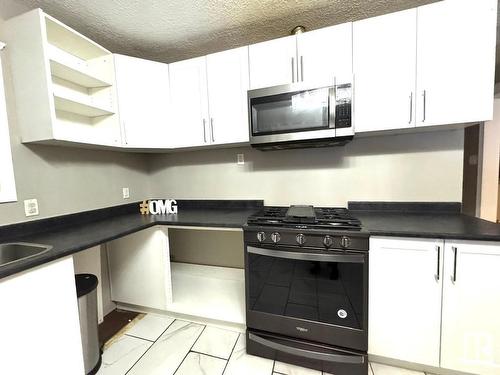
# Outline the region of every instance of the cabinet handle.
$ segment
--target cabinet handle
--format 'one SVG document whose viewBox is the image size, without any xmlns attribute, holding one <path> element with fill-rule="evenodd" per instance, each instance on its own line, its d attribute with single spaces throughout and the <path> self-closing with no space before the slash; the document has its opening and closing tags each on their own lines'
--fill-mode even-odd
<svg viewBox="0 0 500 375">
<path fill-rule="evenodd" d="M 303 62 L 303 57 L 301 54 L 300 59 L 300 68 L 301 80 L 303 83 L 304 79 L 304 75 Z"/>
<path fill-rule="evenodd" d="M 211 136 L 212 142 L 215 142 L 214 134 L 213 125 L 213 118 L 210 118 L 210 126 Z"/>
<path fill-rule="evenodd" d="M 206 135 L 206 131 L 205 127 L 206 121 L 204 117 L 202 121 L 203 129 L 204 140 L 205 144 L 207 142 Z"/>
<path fill-rule="evenodd" d="M 412 115 L 413 99 L 413 93 L 412 91 L 409 98 L 410 102 L 409 118 L 409 122 L 407 123 L 411 124 L 412 120 Z"/>
<path fill-rule="evenodd" d="M 426 118 L 426 90 L 423 90 L 422 97 L 423 95 L 423 117 L 422 122 L 425 122 Z"/>
<path fill-rule="evenodd" d="M 126 125 L 125 121 L 122 121 L 123 134 L 124 138 L 125 144 L 128 145 L 128 139 L 126 129 Z"/>
<path fill-rule="evenodd" d="M 439 281 L 440 279 L 440 256 L 441 248 L 440 246 L 436 246 L 437 256 L 437 271 L 435 277 L 436 281 Z"/>
<path fill-rule="evenodd" d="M 295 81 L 295 58 L 293 57 L 291 58 L 292 74 L 292 83 L 296 82 Z"/>
<path fill-rule="evenodd" d="M 453 270 L 453 274 L 451 278 L 452 283 L 455 283 L 457 279 L 457 255 L 458 251 L 457 247 L 452 247 L 452 249 L 454 253 L 454 261 Z"/>
</svg>

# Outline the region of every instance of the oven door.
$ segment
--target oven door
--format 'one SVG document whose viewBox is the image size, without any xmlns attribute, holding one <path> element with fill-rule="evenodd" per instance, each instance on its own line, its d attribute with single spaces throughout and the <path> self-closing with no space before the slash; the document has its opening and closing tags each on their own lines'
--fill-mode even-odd
<svg viewBox="0 0 500 375">
<path fill-rule="evenodd" d="M 250 140 L 252 144 L 297 141 L 314 139 L 335 138 L 335 91 L 334 86 L 319 87 L 298 83 L 248 91 L 250 134 Z"/>
<path fill-rule="evenodd" d="M 245 253 L 246 291 L 246 306 L 247 324 L 249 328 L 362 351 L 367 351 L 368 297 L 368 253 L 335 251 L 305 251 L 299 248 L 277 247 L 260 247 L 247 244 Z"/>
</svg>

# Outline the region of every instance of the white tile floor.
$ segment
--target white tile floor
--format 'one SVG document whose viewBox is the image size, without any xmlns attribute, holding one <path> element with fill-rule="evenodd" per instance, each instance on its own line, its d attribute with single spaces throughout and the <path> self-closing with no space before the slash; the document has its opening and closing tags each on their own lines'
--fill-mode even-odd
<svg viewBox="0 0 500 375">
<path fill-rule="evenodd" d="M 245 354 L 245 337 L 242 333 L 154 314 L 148 314 L 133 324 L 120 336 L 115 336 L 104 350 L 102 366 L 97 375 L 170 375 L 174 374 L 179 375 L 295 375 L 330 375 L 322 372 Z M 369 375 L 424 375 L 424 373 L 397 368 L 370 362 Z"/>
</svg>

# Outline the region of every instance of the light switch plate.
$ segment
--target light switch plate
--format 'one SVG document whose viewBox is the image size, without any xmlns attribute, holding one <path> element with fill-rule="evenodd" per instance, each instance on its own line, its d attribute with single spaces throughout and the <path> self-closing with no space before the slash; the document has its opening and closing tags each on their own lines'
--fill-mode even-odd
<svg viewBox="0 0 500 375">
<path fill-rule="evenodd" d="M 27 199 L 29 200 L 24 200 L 24 204 L 25 212 L 26 217 L 35 216 L 39 215 L 39 209 L 37 199 Z"/>
<path fill-rule="evenodd" d="M 237 164 L 240 165 L 244 165 L 244 154 L 237 154 Z"/>
<path fill-rule="evenodd" d="M 130 198 L 130 192 L 128 187 L 124 187 L 122 190 L 123 199 L 127 199 Z"/>
</svg>

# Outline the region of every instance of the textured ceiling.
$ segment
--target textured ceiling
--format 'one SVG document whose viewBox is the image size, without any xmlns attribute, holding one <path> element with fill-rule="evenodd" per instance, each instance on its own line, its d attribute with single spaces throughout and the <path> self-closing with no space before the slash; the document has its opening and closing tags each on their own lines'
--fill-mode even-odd
<svg viewBox="0 0 500 375">
<path fill-rule="evenodd" d="M 14 2 L 31 9 L 38 7 L 114 52 L 121 53 L 166 62 L 171 62 L 287 35 L 295 25 L 303 25 L 309 30 L 405 9 L 432 2 L 436 0 L 258 0 L 88 0 L 14 0 Z"/>
</svg>

